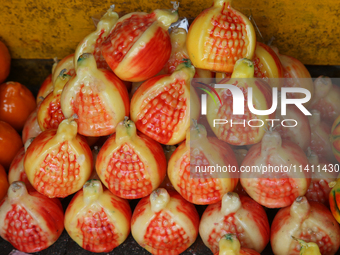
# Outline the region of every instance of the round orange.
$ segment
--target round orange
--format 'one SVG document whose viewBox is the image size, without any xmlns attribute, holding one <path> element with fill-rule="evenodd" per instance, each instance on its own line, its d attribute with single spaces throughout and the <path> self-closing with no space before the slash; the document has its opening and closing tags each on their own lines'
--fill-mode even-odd
<svg viewBox="0 0 340 255">
<path fill-rule="evenodd" d="M 4 198 L 7 193 L 7 191 L 9 187 L 9 185 L 7 175 L 3 166 L 1 164 L 0 166 L 0 201 Z"/>
<path fill-rule="evenodd" d="M 10 69 L 11 57 L 9 52 L 8 49 L 4 43 L 0 41 L 0 83 L 4 82 L 6 78 L 7 78 L 10 72 Z"/>
<path fill-rule="evenodd" d="M 8 170 L 11 163 L 16 154 L 23 146 L 23 144 L 21 138 L 15 129 L 12 127 L 7 123 L 3 121 L 0 121 L 0 164 L 7 170 Z"/>
<path fill-rule="evenodd" d="M 8 123 L 19 132 L 21 132 L 26 120 L 30 114 L 30 113 L 34 111 L 36 107 L 36 101 L 32 93 L 28 88 L 21 84 L 17 82 L 7 82 L 0 85 L 0 120 L 4 121 Z"/>
</svg>

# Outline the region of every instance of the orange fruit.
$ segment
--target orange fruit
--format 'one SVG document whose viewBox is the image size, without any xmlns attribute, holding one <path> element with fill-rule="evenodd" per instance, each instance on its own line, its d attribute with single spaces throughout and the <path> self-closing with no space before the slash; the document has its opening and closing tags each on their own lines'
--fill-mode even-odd
<svg viewBox="0 0 340 255">
<path fill-rule="evenodd" d="M 36 101 L 33 95 L 29 89 L 23 85 L 17 82 L 7 82 L 0 85 L 0 120 L 8 123 L 19 132 L 21 131 L 24 125 L 26 120 L 30 114 L 30 113 L 34 111 L 36 107 Z"/>
<path fill-rule="evenodd" d="M 7 78 L 10 72 L 10 69 L 11 57 L 9 52 L 8 49 L 4 43 L 0 41 L 0 83 L 4 82 L 6 78 Z"/>
<path fill-rule="evenodd" d="M 1 164 L 0 167 L 0 201 L 4 198 L 7 193 L 7 191 L 9 187 L 8 178 L 7 180 L 7 175 L 3 166 Z"/>
<path fill-rule="evenodd" d="M 15 129 L 12 127 L 7 123 L 3 121 L 0 121 L 0 164 L 7 170 L 8 170 L 11 163 L 16 154 L 23 145 L 21 138 Z"/>
</svg>

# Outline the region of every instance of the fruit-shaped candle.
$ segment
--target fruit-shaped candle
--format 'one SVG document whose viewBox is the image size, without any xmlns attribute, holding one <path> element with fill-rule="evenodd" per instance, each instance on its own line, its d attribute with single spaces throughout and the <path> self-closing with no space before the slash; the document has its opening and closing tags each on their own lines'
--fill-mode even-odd
<svg viewBox="0 0 340 255">
<path fill-rule="evenodd" d="M 131 210 L 129 203 L 125 200 L 115 196 L 108 190 L 103 191 L 102 183 L 98 180 L 89 180 L 84 184 L 83 189 L 78 192 L 72 199 L 65 213 L 65 228 L 72 239 L 81 247 L 89 251 L 98 253 L 101 252 L 109 252 L 125 241 L 130 232 Z"/>
<path fill-rule="evenodd" d="M 198 234 L 199 216 L 195 207 L 184 199 L 175 191 L 167 191 L 163 188 L 159 188 L 151 193 L 150 196 L 146 197 L 139 201 L 133 213 L 131 223 L 131 231 L 132 235 L 138 244 L 153 254 L 172 255 L 180 254 L 192 245 L 196 239 Z"/>
<path fill-rule="evenodd" d="M 7 195 L 0 204 L 0 222 L 2 227 L 0 229 L 0 236 L 11 243 L 15 249 L 28 253 L 38 252 L 47 248 L 57 241 L 64 228 L 64 219 L 63 210 L 60 201 L 48 198 L 35 191 L 27 191 L 25 184 L 22 182 L 14 182 L 9 187 Z"/>
<path fill-rule="evenodd" d="M 242 171 L 240 175 L 240 182 L 247 193 L 256 201 L 262 205 L 271 208 L 278 208 L 291 205 L 297 197 L 305 194 L 310 184 L 311 171 L 307 170 L 308 159 L 302 149 L 296 144 L 287 140 L 282 140 L 280 134 L 276 131 L 269 130 L 265 134 L 261 142 L 251 147 L 242 163 L 242 168 L 248 170 Z"/>
<path fill-rule="evenodd" d="M 141 198 L 147 196 L 161 184 L 166 174 L 166 159 L 162 148 L 160 144 L 145 135 L 136 131 L 135 123 L 130 120 L 126 119 L 118 124 L 116 132 L 107 140 L 99 152 L 96 164 L 96 170 L 104 185 L 114 194 L 122 198 L 133 199 Z"/>
<path fill-rule="evenodd" d="M 241 248 L 241 247 L 240 243 L 235 234 L 227 234 L 219 240 L 219 251 L 214 254 L 215 255 L 260 255 L 259 253 L 251 249 L 245 248 Z"/>
<path fill-rule="evenodd" d="M 75 69 L 77 69 L 77 62 L 79 57 L 84 53 L 90 53 L 94 55 L 97 64 L 97 68 L 101 68 L 110 70 L 110 68 L 103 57 L 101 53 L 101 48 L 102 44 L 106 39 L 116 23 L 119 18 L 118 14 L 114 10 L 115 6 L 113 4 L 99 21 L 97 25 L 96 31 L 93 32 L 84 38 L 79 44 L 76 49 L 74 56 L 74 61 Z"/>
<path fill-rule="evenodd" d="M 67 74 L 67 70 L 65 69 L 60 72 L 60 73 L 55 82 L 53 90 L 41 103 L 38 110 L 37 116 L 37 120 L 41 130 L 44 131 L 50 129 L 57 129 L 59 125 L 65 118 L 60 105 L 60 100 L 61 94 L 66 83 L 70 80 L 71 76 Z"/>
<path fill-rule="evenodd" d="M 187 132 L 187 138 L 176 150 L 171 157 L 168 166 L 168 176 L 175 189 L 188 201 L 195 204 L 212 204 L 220 201 L 225 193 L 233 191 L 238 181 L 238 164 L 234 153 L 228 144 L 214 137 L 207 137 L 206 128 L 202 125 L 195 122 Z M 215 167 L 219 165 L 221 169 L 215 169 L 215 172 L 209 172 L 211 166 Z M 222 171 L 222 168 L 229 168 L 229 171 Z"/>
<path fill-rule="evenodd" d="M 280 209 L 276 215 L 271 226 L 271 245 L 274 255 L 300 255 L 301 244 L 292 238 L 292 236 L 307 242 L 313 242 L 317 244 L 322 255 L 334 255 L 340 247 L 340 229 L 338 224 L 327 207 L 320 203 L 306 200 L 306 197 L 298 197 L 291 206 Z"/>
<path fill-rule="evenodd" d="M 129 113 L 129 98 L 127 90 L 124 84 L 110 71 L 103 69 L 98 69 L 96 65 L 96 61 L 93 55 L 85 53 L 78 60 L 78 66 L 76 71 L 76 75 L 71 78 L 64 88 L 61 95 L 61 107 L 65 118 L 69 118 L 74 114 L 78 114 L 78 132 L 83 135 L 88 136 L 105 136 L 114 133 L 118 123 L 124 119 Z"/>
<path fill-rule="evenodd" d="M 237 237 L 242 247 L 252 249 L 260 253 L 265 248 L 269 241 L 270 229 L 267 216 L 262 206 L 257 203 L 252 199 L 246 196 L 236 194 L 236 193 L 229 192 L 223 196 L 222 201 L 208 206 L 204 212 L 200 221 L 199 232 L 204 244 L 215 254 L 219 249 L 219 243 L 220 239 L 227 234 L 235 234 Z"/>
<path fill-rule="evenodd" d="M 332 143 L 334 147 L 334 138 L 337 137 L 333 135 L 332 130 L 332 126 L 326 122 L 321 120 L 321 113 L 317 110 L 311 110 L 310 112 L 312 115 L 308 117 L 311 129 L 311 150 L 315 152 L 319 157 L 324 159 L 332 163 L 337 163 L 336 157 L 332 152 Z"/>
<path fill-rule="evenodd" d="M 158 9 L 149 14 L 142 12 L 133 12 L 124 16 L 119 19 L 108 37 L 102 45 L 102 53 L 106 61 L 115 74 L 121 79 L 127 81 L 135 82 L 147 80 L 158 73 L 169 59 L 171 51 L 171 43 L 168 31 L 169 26 L 178 19 L 178 14 L 177 10 L 164 10 Z"/>
<path fill-rule="evenodd" d="M 219 98 L 217 98 L 215 94 L 211 94 L 215 97 L 208 97 L 207 102 L 207 119 L 211 128 L 219 139 L 233 145 L 245 145 L 254 144 L 260 142 L 265 132 L 264 128 L 267 124 L 267 119 L 272 119 L 275 113 L 264 115 L 256 115 L 249 110 L 248 105 L 248 88 L 252 88 L 253 108 L 267 110 L 272 108 L 272 94 L 270 86 L 264 81 L 260 79 L 256 80 L 250 78 L 254 78 L 254 66 L 253 62 L 247 59 L 241 59 L 236 62 L 231 79 L 227 78 L 220 81 L 219 84 L 231 84 L 241 90 L 245 100 L 235 98 L 235 101 L 239 100 L 240 103 L 244 104 L 244 115 L 239 115 L 233 114 L 236 109 L 233 109 L 233 96 L 229 89 L 221 88 L 215 89 Z M 226 120 L 228 122 L 220 122 L 224 124 L 215 123 L 214 119 Z"/>
<path fill-rule="evenodd" d="M 190 80 L 194 77 L 195 69 L 189 62 L 185 62 L 178 65 L 175 72 L 170 75 L 160 75 L 150 79 L 143 83 L 137 90 L 133 96 L 131 102 L 131 118 L 136 124 L 137 129 L 150 137 L 160 143 L 170 145 L 178 144 L 185 139 L 186 131 L 190 125 L 190 118 L 197 119 L 199 116 L 192 116 L 190 108 L 191 104 L 190 100 L 194 100 L 198 102 L 197 94 L 191 92 Z M 191 98 L 191 96 L 196 97 L 197 98 Z"/>
<path fill-rule="evenodd" d="M 237 60 L 244 58 L 252 59 L 254 54 L 256 43 L 256 36 L 254 28 L 250 20 L 240 12 L 232 8 L 232 0 L 214 0 L 212 7 L 208 8 L 198 15 L 189 28 L 187 42 L 186 44 L 190 59 L 195 67 L 209 70 L 217 72 L 224 72 L 231 73 Z"/>
<path fill-rule="evenodd" d="M 49 197 L 58 197 L 62 198 L 74 193 L 82 188 L 83 185 L 91 174 L 92 160 L 92 153 L 84 137 L 77 134 L 77 123 L 73 117 L 61 122 L 57 130 L 53 129 L 44 131 L 37 137 L 33 141 L 27 149 L 24 161 L 24 168 L 29 181 L 37 191 Z"/>
<path fill-rule="evenodd" d="M 22 131 L 22 140 L 24 144 L 25 144 L 28 139 L 33 138 L 39 135 L 42 131 L 38 123 L 37 116 L 39 105 L 37 107 L 27 118 Z"/>
</svg>

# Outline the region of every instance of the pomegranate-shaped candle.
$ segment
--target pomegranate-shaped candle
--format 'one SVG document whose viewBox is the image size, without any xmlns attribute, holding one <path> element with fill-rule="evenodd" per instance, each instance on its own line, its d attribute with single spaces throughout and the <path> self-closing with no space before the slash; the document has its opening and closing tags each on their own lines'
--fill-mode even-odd
<svg viewBox="0 0 340 255">
<path fill-rule="evenodd" d="M 130 232 L 131 209 L 128 202 L 125 200 L 115 196 L 108 190 L 103 191 L 102 183 L 98 180 L 88 180 L 82 188 L 72 199 L 65 213 L 65 228 L 72 239 L 78 244 L 85 249 L 92 252 L 109 252 L 125 241 Z"/>
<path fill-rule="evenodd" d="M 197 119 L 198 115 L 194 116 L 191 110 L 191 101 L 199 102 L 196 94 L 190 86 L 190 82 L 195 73 L 195 69 L 190 62 L 180 63 L 172 74 L 160 75 L 152 78 L 143 83 L 137 90 L 133 96 L 131 102 L 131 118 L 136 124 L 137 129 L 150 137 L 160 143 L 168 145 L 172 145 L 177 144 L 184 140 L 186 135 L 186 130 L 189 128 L 191 119 Z M 200 112 L 196 110 L 196 115 Z"/>
<path fill-rule="evenodd" d="M 78 133 L 87 136 L 105 136 L 114 133 L 118 123 L 124 119 L 124 116 L 128 116 L 129 112 L 129 97 L 126 86 L 110 71 L 103 69 L 98 69 L 94 55 L 85 53 L 78 58 L 76 73 L 64 87 L 60 100 L 61 108 L 65 118 L 69 118 L 74 114 L 78 114 Z"/>
<path fill-rule="evenodd" d="M 6 197 L 0 202 L 0 236 L 11 243 L 15 248 L 23 252 L 30 253 L 38 252 L 47 248 L 57 241 L 64 228 L 64 217 L 62 207 L 60 201 L 57 199 L 51 199 L 46 197 L 35 191 L 27 191 L 25 184 L 22 182 L 13 182 L 10 186 Z"/>
<path fill-rule="evenodd" d="M 214 137 L 207 137 L 206 128 L 202 125 L 195 122 L 187 133 L 187 139 L 178 147 L 171 157 L 168 166 L 168 176 L 175 189 L 188 201 L 195 204 L 211 204 L 220 201 L 225 193 L 233 191 L 238 181 L 238 177 L 236 173 L 238 172 L 238 164 L 234 153 L 228 144 Z M 218 165 L 221 167 L 229 167 L 230 171 L 222 172 L 215 168 L 216 172 L 209 172 L 209 167 Z M 230 170 L 233 169 L 234 173 Z"/>
<path fill-rule="evenodd" d="M 131 232 L 136 242 L 151 253 L 157 255 L 173 255 L 180 254 L 193 244 L 198 234 L 199 216 L 194 206 L 185 200 L 175 191 L 167 191 L 163 188 L 159 188 L 151 193 L 150 196 L 146 197 L 139 201 L 132 216 L 131 227 Z"/>
<path fill-rule="evenodd" d="M 118 124 L 116 133 L 111 136 L 105 143 L 99 152 L 96 162 L 96 170 L 104 185 L 114 194 L 122 198 L 133 199 L 141 198 L 147 196 L 161 184 L 166 174 L 166 159 L 161 145 L 147 136 L 137 131 L 135 123 L 127 118 Z"/>
<path fill-rule="evenodd" d="M 92 162 L 92 153 L 84 137 L 77 134 L 77 123 L 73 117 L 61 122 L 57 130 L 55 129 L 46 130 L 36 137 L 27 149 L 24 161 L 24 168 L 29 181 L 37 191 L 49 197 L 65 197 L 79 190 L 88 179 L 91 174 Z"/>
<path fill-rule="evenodd" d="M 269 130 L 265 134 L 261 142 L 251 147 L 242 163 L 242 169 L 249 169 L 240 173 L 240 182 L 247 193 L 256 201 L 262 205 L 271 208 L 278 208 L 288 206 L 293 203 L 296 198 L 305 194 L 310 184 L 311 171 L 306 170 L 308 160 L 302 149 L 296 144 L 287 140 L 282 140 L 280 134 L 276 131 Z M 249 170 L 254 169 L 253 172 Z"/>
<path fill-rule="evenodd" d="M 208 206 L 204 212 L 200 221 L 199 232 L 204 244 L 215 254 L 219 249 L 219 243 L 220 239 L 227 234 L 236 234 L 237 237 L 242 247 L 252 249 L 260 253 L 265 248 L 269 241 L 270 233 L 270 229 L 267 216 L 262 206 L 249 197 L 230 192 L 223 196 L 222 201 Z"/>
<path fill-rule="evenodd" d="M 293 236 L 306 242 L 314 242 L 318 245 L 322 255 L 334 255 L 340 247 L 340 230 L 339 226 L 326 206 L 320 203 L 306 200 L 306 197 L 298 197 L 291 206 L 286 207 L 279 210 L 275 217 L 271 227 L 271 243 L 272 249 L 275 255 L 299 255 L 300 253 L 301 246 L 298 241 L 291 238 Z"/>
<path fill-rule="evenodd" d="M 115 74 L 121 79 L 126 81 L 137 82 L 146 80 L 157 74 L 168 60 L 171 52 L 171 43 L 168 31 L 169 25 L 178 20 L 178 14 L 177 10 L 164 10 L 158 9 L 149 14 L 142 12 L 133 12 L 123 16 L 117 22 L 107 39 L 102 45 L 102 53 L 106 61 Z"/>
</svg>

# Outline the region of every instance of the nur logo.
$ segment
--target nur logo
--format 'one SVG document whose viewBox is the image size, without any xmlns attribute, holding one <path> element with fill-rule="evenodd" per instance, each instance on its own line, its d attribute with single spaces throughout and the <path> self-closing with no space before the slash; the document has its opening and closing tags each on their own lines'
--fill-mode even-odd
<svg viewBox="0 0 340 255">
<path fill-rule="evenodd" d="M 207 93 L 205 94 L 201 94 L 201 115 L 206 115 L 207 111 L 207 95 L 208 94 L 210 96 L 217 106 L 219 102 L 222 106 L 222 101 L 216 89 L 225 89 L 230 90 L 233 100 L 233 115 L 245 115 L 244 106 L 245 98 L 243 93 L 241 89 L 235 85 L 229 84 L 216 84 L 208 85 L 204 83 L 200 82 L 195 82 L 204 86 L 204 88 L 196 86 L 199 89 Z M 287 105 L 292 104 L 299 108 L 301 112 L 305 115 L 311 115 L 311 113 L 305 108 L 303 104 L 307 102 L 311 99 L 311 94 L 309 90 L 303 88 L 289 87 L 281 87 L 281 115 L 286 115 L 286 111 Z M 250 112 L 256 115 L 269 115 L 275 112 L 277 108 L 278 104 L 278 90 L 276 87 L 272 88 L 272 105 L 270 109 L 264 110 L 258 110 L 254 108 L 253 99 L 253 91 L 251 87 L 247 87 L 247 105 Z M 287 98 L 287 93 L 301 93 L 306 96 L 303 98 Z M 219 101 L 218 103 L 213 94 L 215 94 Z"/>
</svg>

